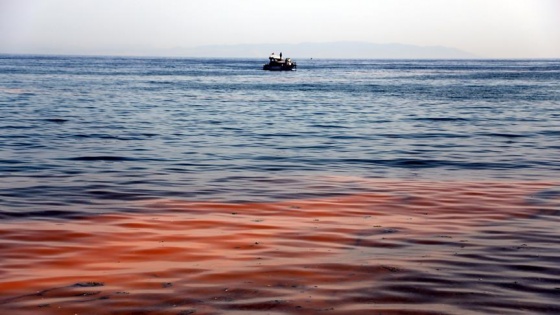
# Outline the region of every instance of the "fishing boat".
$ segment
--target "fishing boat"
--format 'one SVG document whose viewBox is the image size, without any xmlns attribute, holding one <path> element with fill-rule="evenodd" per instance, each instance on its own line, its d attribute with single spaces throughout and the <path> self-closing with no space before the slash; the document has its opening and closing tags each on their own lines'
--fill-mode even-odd
<svg viewBox="0 0 560 315">
<path fill-rule="evenodd" d="M 273 53 L 269 56 L 269 63 L 263 66 L 263 70 L 276 71 L 287 71 L 296 70 L 297 66 L 296 62 L 293 61 L 289 58 L 282 58 L 282 54 L 281 52 L 279 56 Z"/>
</svg>

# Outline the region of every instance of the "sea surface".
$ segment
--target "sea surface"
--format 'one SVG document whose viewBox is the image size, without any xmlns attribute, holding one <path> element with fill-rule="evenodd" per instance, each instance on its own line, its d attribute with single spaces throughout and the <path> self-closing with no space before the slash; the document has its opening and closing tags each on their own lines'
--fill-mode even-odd
<svg viewBox="0 0 560 315">
<path fill-rule="evenodd" d="M 209 59 L 0 55 L 0 314 L 526 314 L 560 314 L 560 60 L 336 60 L 296 59 L 298 71 L 270 72 L 261 70 L 265 59 Z"/>
</svg>

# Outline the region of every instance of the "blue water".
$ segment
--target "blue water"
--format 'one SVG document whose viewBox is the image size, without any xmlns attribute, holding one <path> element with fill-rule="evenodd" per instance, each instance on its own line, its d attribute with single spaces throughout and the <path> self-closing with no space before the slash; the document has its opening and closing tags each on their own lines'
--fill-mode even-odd
<svg viewBox="0 0 560 315">
<path fill-rule="evenodd" d="M 117 210 L 132 211 L 138 207 L 129 202 L 160 197 L 191 200 L 254 201 L 341 194 L 357 189 L 351 182 L 328 182 L 328 176 L 375 178 L 457 180 L 495 180 L 516 181 L 557 179 L 560 172 L 560 60 L 298 60 L 298 70 L 291 72 L 268 72 L 260 70 L 265 60 L 23 56 L 0 55 L 0 217 L 61 216 Z"/>
</svg>

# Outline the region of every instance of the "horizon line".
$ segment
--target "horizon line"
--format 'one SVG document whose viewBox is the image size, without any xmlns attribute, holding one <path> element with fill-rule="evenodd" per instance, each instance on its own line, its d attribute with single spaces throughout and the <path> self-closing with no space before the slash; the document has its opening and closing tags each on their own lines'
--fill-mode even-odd
<svg viewBox="0 0 560 315">
<path fill-rule="evenodd" d="M 22 53 L 0 52 L 0 56 L 20 56 L 55 57 L 102 57 L 125 58 L 141 58 L 182 59 L 232 59 L 238 59 L 255 60 L 260 58 L 254 57 L 207 57 L 197 56 L 171 55 L 123 54 L 94 54 L 82 53 L 78 54 L 58 53 Z M 380 57 L 365 58 L 361 57 L 329 57 L 327 58 L 304 56 L 298 57 L 289 57 L 293 59 L 295 58 L 315 60 L 560 60 L 560 57 L 472 57 L 464 58 L 460 57 L 454 58 L 438 58 L 430 57 L 402 58 Z M 263 59 L 267 59 L 268 57 L 264 55 Z"/>
</svg>

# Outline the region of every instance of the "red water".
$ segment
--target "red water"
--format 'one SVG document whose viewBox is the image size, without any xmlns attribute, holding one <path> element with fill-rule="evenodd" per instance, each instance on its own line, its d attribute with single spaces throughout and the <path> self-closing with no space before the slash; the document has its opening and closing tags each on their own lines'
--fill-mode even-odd
<svg viewBox="0 0 560 315">
<path fill-rule="evenodd" d="M 349 194 L 344 196 L 280 202 L 235 204 L 170 200 L 145 201 L 137 206 L 151 209 L 151 213 L 111 213 L 73 220 L 16 220 L 0 222 L 0 314 L 382 314 L 560 314 L 560 231 L 558 182 L 467 182 L 375 181 L 347 178 L 330 178 L 330 182 L 359 181 L 376 193 Z"/>
</svg>

